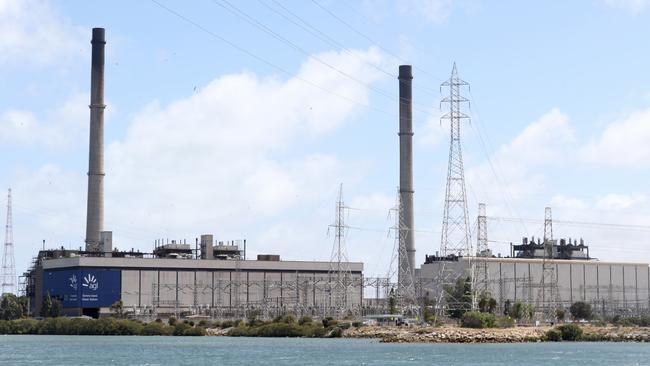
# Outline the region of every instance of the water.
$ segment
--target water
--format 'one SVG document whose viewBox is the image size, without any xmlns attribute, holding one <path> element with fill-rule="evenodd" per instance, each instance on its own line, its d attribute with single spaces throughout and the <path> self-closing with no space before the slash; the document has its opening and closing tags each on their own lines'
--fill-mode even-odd
<svg viewBox="0 0 650 366">
<path fill-rule="evenodd" d="M 590 365 L 650 365 L 650 345 L 630 343 L 547 343 L 525 344 L 481 344 L 475 345 L 453 344 L 382 344 L 375 340 L 339 339 L 250 338 L 202 337 L 155 337 L 65 336 L 0 336 L 0 365 L 226 365 L 499 365 Z"/>
</svg>

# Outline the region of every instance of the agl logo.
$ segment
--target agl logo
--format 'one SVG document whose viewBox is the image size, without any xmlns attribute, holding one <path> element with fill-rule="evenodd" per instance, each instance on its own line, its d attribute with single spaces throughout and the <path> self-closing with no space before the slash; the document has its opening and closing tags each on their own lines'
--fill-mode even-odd
<svg viewBox="0 0 650 366">
<path fill-rule="evenodd" d="M 73 274 L 69 279 L 70 282 L 69 286 L 75 290 L 76 291 L 78 287 L 77 288 L 78 283 L 77 282 L 77 278 L 75 274 Z"/>
<path fill-rule="evenodd" d="M 96 291 L 98 288 L 98 282 L 95 276 L 90 274 L 88 274 L 83 278 L 83 282 L 82 286 L 89 288 L 91 290 Z"/>
</svg>

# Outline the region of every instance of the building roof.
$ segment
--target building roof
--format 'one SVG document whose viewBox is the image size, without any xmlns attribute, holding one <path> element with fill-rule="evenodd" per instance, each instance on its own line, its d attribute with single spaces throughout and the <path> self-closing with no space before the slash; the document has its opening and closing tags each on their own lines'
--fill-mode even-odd
<svg viewBox="0 0 650 366">
<path fill-rule="evenodd" d="M 328 272 L 332 267 L 330 262 L 312 261 L 286 261 L 226 260 L 182 259 L 156 258 L 121 258 L 99 257 L 72 257 L 42 260 L 43 269 L 53 269 L 75 267 L 104 267 L 108 268 L 162 270 L 230 270 L 257 271 L 301 271 Z M 343 264 L 354 273 L 361 273 L 363 269 L 363 262 L 348 262 Z"/>
</svg>

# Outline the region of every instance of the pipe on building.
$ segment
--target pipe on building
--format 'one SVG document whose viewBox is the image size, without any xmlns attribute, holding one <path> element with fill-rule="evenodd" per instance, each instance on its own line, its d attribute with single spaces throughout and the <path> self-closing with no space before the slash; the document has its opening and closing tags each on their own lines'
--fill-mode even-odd
<svg viewBox="0 0 650 366">
<path fill-rule="evenodd" d="M 86 251 L 101 251 L 100 234 L 103 230 L 104 220 L 104 189 L 103 185 L 104 175 L 104 111 L 105 107 L 104 100 L 104 83 L 105 33 L 104 28 L 92 28 L 92 35 L 91 81 L 90 120 L 88 187 L 87 205 Z"/>
<path fill-rule="evenodd" d="M 399 82 L 399 124 L 400 172 L 400 179 L 399 190 L 401 206 L 400 213 L 400 227 L 399 234 L 405 244 L 409 267 L 414 274 L 415 267 L 414 219 L 413 206 L 413 163 L 412 140 L 413 136 L 412 123 L 412 65 L 400 65 L 398 78 Z"/>
</svg>

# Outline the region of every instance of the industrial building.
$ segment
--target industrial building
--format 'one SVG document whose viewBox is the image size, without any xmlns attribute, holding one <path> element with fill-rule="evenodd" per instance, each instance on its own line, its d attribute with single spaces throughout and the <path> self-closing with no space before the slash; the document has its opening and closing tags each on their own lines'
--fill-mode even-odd
<svg viewBox="0 0 650 366">
<path fill-rule="evenodd" d="M 28 292 L 32 298 L 32 313 L 39 314 L 45 293 L 61 301 L 66 315 L 86 315 L 95 317 L 109 314 L 111 305 L 121 300 L 127 314 L 138 316 L 200 315 L 223 318 L 241 318 L 253 310 L 261 316 L 271 317 L 288 312 L 300 315 L 320 316 L 339 312 L 333 306 L 330 295 L 333 290 L 332 263 L 307 261 L 281 261 L 279 256 L 259 255 L 257 260 L 246 260 L 237 258 L 221 259 L 217 256 L 207 259 L 195 258 L 189 245 L 170 244 L 156 248 L 167 253 L 164 257 L 136 252 L 118 256 L 95 256 L 86 252 L 59 250 L 41 252 L 30 279 Z M 344 296 L 347 306 L 352 309 L 359 308 L 362 300 L 363 263 L 343 263 L 350 269 Z M 225 246 L 206 243 L 203 235 L 204 247 L 220 248 Z M 228 251 L 239 252 L 237 246 L 229 246 Z M 190 255 L 182 257 L 188 250 Z"/>
<path fill-rule="evenodd" d="M 485 291 L 498 302 L 500 308 L 507 302 L 521 302 L 534 305 L 539 312 L 544 308 L 567 309 L 574 303 L 580 301 L 590 303 L 595 312 L 607 314 L 636 314 L 650 311 L 650 268 L 648 263 L 612 262 L 593 260 L 565 260 L 557 259 L 549 260 L 528 258 L 468 257 L 439 258 L 429 257 L 418 272 L 422 295 L 433 301 L 438 300 L 443 286 L 451 284 L 458 278 L 464 276 L 471 276 L 478 291 Z M 555 283 L 543 283 L 544 264 L 552 266 L 557 275 Z M 476 269 L 484 263 L 487 270 L 485 272 Z M 557 293 L 554 299 L 553 293 Z"/>
</svg>

